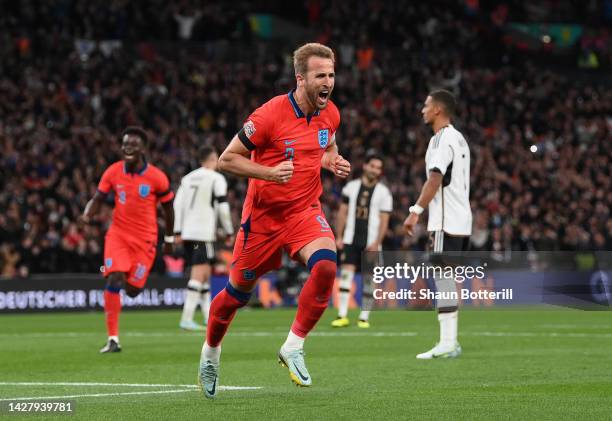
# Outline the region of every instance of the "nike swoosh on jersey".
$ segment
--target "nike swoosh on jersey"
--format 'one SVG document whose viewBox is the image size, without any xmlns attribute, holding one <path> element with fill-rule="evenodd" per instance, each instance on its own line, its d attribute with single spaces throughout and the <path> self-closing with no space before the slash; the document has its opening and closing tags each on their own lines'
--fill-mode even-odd
<svg viewBox="0 0 612 421">
<path fill-rule="evenodd" d="M 285 145 L 290 145 L 296 142 L 298 140 L 286 140 L 284 141 Z"/>
</svg>

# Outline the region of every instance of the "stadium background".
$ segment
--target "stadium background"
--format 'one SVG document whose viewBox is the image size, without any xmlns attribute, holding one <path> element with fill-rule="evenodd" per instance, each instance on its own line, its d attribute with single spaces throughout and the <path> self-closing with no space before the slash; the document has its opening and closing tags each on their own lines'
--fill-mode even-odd
<svg viewBox="0 0 612 421">
<path fill-rule="evenodd" d="M 0 64 L 0 257 L 1 276 L 10 278 L 39 273 L 96 272 L 100 266 L 104 230 L 110 221 L 111 201 L 95 226 L 79 232 L 75 220 L 94 191 L 104 168 L 118 158 L 118 135 L 127 124 L 142 124 L 153 136 L 149 159 L 168 173 L 174 186 L 195 165 L 195 150 L 204 143 L 222 150 L 251 110 L 272 96 L 288 91 L 294 82 L 290 53 L 305 38 L 330 44 L 337 53 L 337 82 L 333 98 L 343 114 L 338 139 L 341 153 L 349 158 L 358 177 L 361 162 L 369 149 L 385 155 L 385 179 L 395 197 L 395 210 L 384 244 L 387 249 L 423 248 L 426 238 L 422 229 L 414 240 L 402 235 L 401 224 L 424 179 L 423 156 L 430 133 L 421 121 L 420 106 L 430 88 L 442 86 L 457 93 L 461 104 L 456 124 L 469 140 L 473 152 L 472 195 L 475 225 L 472 246 L 477 250 L 610 250 L 612 245 L 610 135 L 612 123 L 610 1 L 568 2 L 544 1 L 532 2 L 440 1 L 425 5 L 401 2 L 240 2 L 230 5 L 191 2 L 60 1 L 2 2 Z M 325 212 L 332 222 L 343 182 L 323 173 Z M 230 197 L 234 222 L 237 226 L 246 181 L 230 178 Z M 159 260 L 156 270 L 163 273 L 165 264 Z"/>
<path fill-rule="evenodd" d="M 144 125 L 152 136 L 149 159 L 168 173 L 175 187 L 182 176 L 197 166 L 195 151 L 204 143 L 222 150 L 251 110 L 274 95 L 286 92 L 294 85 L 291 51 L 304 40 L 327 43 L 336 51 L 336 87 L 332 98 L 343 113 L 338 143 L 358 175 L 365 154 L 373 149 L 385 155 L 385 177 L 396 202 L 384 248 L 422 250 L 426 242 L 423 226 L 414 239 L 402 235 L 401 224 L 424 179 L 423 156 L 431 133 L 420 119 L 420 106 L 430 88 L 444 87 L 458 94 L 460 106 L 456 125 L 466 136 L 472 149 L 472 207 L 475 213 L 472 249 L 509 257 L 515 252 L 545 251 L 584 252 L 612 250 L 611 186 L 612 76 L 612 1 L 501 1 L 469 0 L 422 2 L 397 1 L 209 2 L 152 0 L 147 2 L 55 0 L 15 2 L 0 0 L 0 288 L 28 289 L 81 282 L 101 289 L 100 267 L 104 231 L 109 224 L 113 202 L 109 202 L 95 224 L 80 232 L 76 222 L 105 168 L 119 157 L 118 135 L 127 124 Z M 224 346 L 223 384 L 262 385 L 263 390 L 224 393 L 217 407 L 208 407 L 206 415 L 233 418 L 243 416 L 281 418 L 278 401 L 291 402 L 304 418 L 422 417 L 441 418 L 605 418 L 611 384 L 609 312 L 526 310 L 519 311 L 464 311 L 460 335 L 467 354 L 453 365 L 417 367 L 412 354 L 434 341 L 433 316 L 426 312 L 377 312 L 377 332 L 339 334 L 328 327 L 331 310 L 316 330 L 308 349 L 319 389 L 289 392 L 275 367 L 267 368 L 294 310 L 240 314 Z M 202 335 L 177 333 L 177 312 L 124 313 L 123 359 L 112 364 L 95 358 L 104 327 L 101 313 L 46 315 L 1 315 L 0 401 L 17 396 L 46 396 L 96 393 L 110 398 L 77 400 L 83 417 L 130 416 L 134 418 L 194 417 L 202 414 L 201 402 L 183 394 L 140 396 L 138 406 L 128 396 L 117 396 L 119 383 L 193 384 Z M 156 262 L 156 285 L 185 286 L 182 278 L 179 254 Z M 332 222 L 343 182 L 323 173 L 325 211 Z M 247 183 L 229 176 L 232 218 L 236 226 Z M 301 276 L 288 264 L 280 275 L 297 279 Z M 356 366 L 364 380 L 352 382 Z"/>
</svg>

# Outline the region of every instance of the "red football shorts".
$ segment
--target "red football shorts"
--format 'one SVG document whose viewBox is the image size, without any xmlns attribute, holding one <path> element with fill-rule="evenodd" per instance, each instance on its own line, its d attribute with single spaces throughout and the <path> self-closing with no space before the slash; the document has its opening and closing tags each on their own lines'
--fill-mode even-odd
<svg viewBox="0 0 612 421">
<path fill-rule="evenodd" d="M 248 223 L 242 226 L 236 237 L 232 261 L 230 268 L 230 278 L 237 285 L 252 288 L 259 277 L 272 270 L 278 269 L 281 265 L 283 248 L 293 258 L 306 245 L 319 238 L 329 238 L 336 241 L 331 228 L 319 207 L 311 208 L 288 219 L 281 229 L 273 233 L 257 233 L 257 226 L 252 226 Z M 266 224 L 265 218 L 257 220 L 257 225 Z"/>
<path fill-rule="evenodd" d="M 108 232 L 105 238 L 104 257 L 104 271 L 103 273 L 105 277 L 114 272 L 122 272 L 126 273 L 128 283 L 137 288 L 143 288 L 145 284 L 150 270 L 154 262 L 156 254 L 156 243 L 152 241 L 143 241 L 132 237 L 111 232 Z"/>
</svg>

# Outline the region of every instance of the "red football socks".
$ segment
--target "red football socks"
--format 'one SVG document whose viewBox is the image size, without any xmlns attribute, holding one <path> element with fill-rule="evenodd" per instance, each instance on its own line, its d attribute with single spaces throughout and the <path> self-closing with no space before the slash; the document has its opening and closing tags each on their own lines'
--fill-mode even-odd
<svg viewBox="0 0 612 421">
<path fill-rule="evenodd" d="M 119 326 L 119 317 L 121 310 L 121 302 L 120 295 L 118 291 L 110 291 L 106 288 L 104 291 L 104 306 L 107 330 L 109 336 L 118 336 Z"/>
<path fill-rule="evenodd" d="M 209 312 L 209 316 L 206 335 L 206 341 L 209 347 L 217 347 L 221 342 L 226 332 L 238 309 L 246 305 L 250 297 L 250 293 L 245 293 L 237 290 L 228 283 L 225 289 L 216 295 L 211 304 Z"/>
<path fill-rule="evenodd" d="M 336 275 L 337 266 L 334 257 L 334 261 L 325 259 L 316 261 L 312 266 L 310 276 L 303 287 L 298 300 L 298 308 L 295 319 L 291 327 L 291 331 L 298 336 L 305 337 L 312 330 L 323 314 L 328 305 Z"/>
</svg>

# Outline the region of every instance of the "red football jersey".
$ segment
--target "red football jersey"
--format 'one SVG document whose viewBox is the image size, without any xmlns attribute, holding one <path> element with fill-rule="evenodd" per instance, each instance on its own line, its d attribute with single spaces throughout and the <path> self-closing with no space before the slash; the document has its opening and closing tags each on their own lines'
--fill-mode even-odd
<svg viewBox="0 0 612 421">
<path fill-rule="evenodd" d="M 104 194 L 108 194 L 112 189 L 115 193 L 115 206 L 113 212 L 113 220 L 109 231 L 122 235 L 126 234 L 135 238 L 150 241 L 157 241 L 157 201 L 164 203 L 173 199 L 174 195 L 170 188 L 169 179 L 162 171 L 153 165 L 148 163 L 136 173 L 128 172 L 123 161 L 118 161 L 108 167 L 102 176 L 97 189 Z"/>
<path fill-rule="evenodd" d="M 250 217 L 250 229 L 254 232 L 270 232 L 279 229 L 287 218 L 311 207 L 320 206 L 319 199 L 322 192 L 321 172 L 321 159 L 325 150 L 330 143 L 340 123 L 340 115 L 338 109 L 330 100 L 324 110 L 316 112 L 307 118 L 296 104 L 293 90 L 287 94 L 276 96 L 253 112 L 248 118 L 238 136 L 245 146 L 252 151 L 251 160 L 260 164 L 271 167 L 275 166 L 286 160 L 292 160 L 294 167 L 293 177 L 285 184 L 256 179 L 250 179 L 246 198 L 243 207 L 242 224 Z"/>
</svg>

